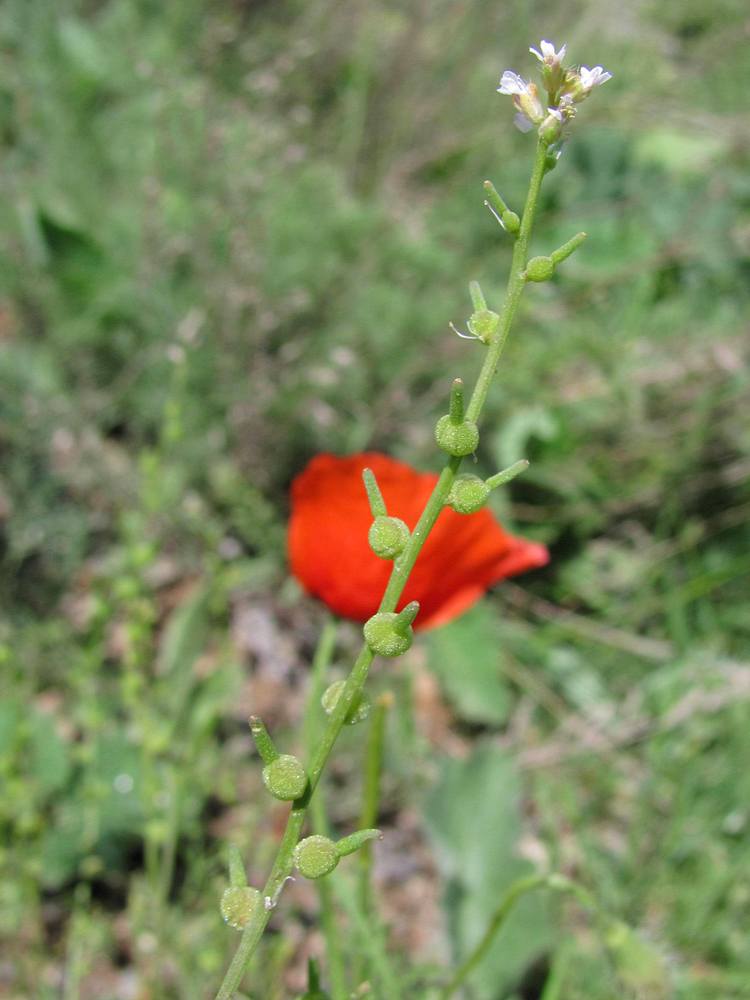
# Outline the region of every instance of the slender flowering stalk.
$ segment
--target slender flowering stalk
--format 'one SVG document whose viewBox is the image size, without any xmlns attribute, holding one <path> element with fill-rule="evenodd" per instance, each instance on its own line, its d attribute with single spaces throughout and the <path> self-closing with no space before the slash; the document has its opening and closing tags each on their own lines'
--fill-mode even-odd
<svg viewBox="0 0 750 1000">
<path fill-rule="evenodd" d="M 483 483 L 458 476 L 464 457 L 477 448 L 479 420 L 526 283 L 547 280 L 560 262 L 581 244 L 584 234 L 580 234 L 549 256 L 529 259 L 529 244 L 545 173 L 554 166 L 561 132 L 546 121 L 551 117 L 560 128 L 573 117 L 573 104 L 584 99 L 592 88 L 611 78 L 602 68 L 564 69 L 561 64 L 565 47 L 556 52 L 552 43 L 543 41 L 536 55 L 542 64 L 542 82 L 550 99 L 546 115 L 538 97 L 538 88 L 511 71 L 504 72 L 498 92 L 509 95 L 530 128 L 537 125 L 537 142 L 524 209 L 518 227 L 505 227 L 515 240 L 504 302 L 498 314 L 490 312 L 477 284 L 472 286 L 473 311 L 471 329 L 486 351 L 471 397 L 465 406 L 463 383 L 454 382 L 449 411 L 437 424 L 436 441 L 448 458 L 413 529 L 403 535 L 393 559 L 392 570 L 377 612 L 364 625 L 365 641 L 346 681 L 327 707 L 328 719 L 306 766 L 304 791 L 294 800 L 272 869 L 261 893 L 253 889 L 252 904 L 243 909 L 241 941 L 215 1000 L 231 1000 L 241 982 L 283 888 L 296 863 L 301 873 L 315 878 L 331 870 L 341 856 L 360 847 L 379 831 L 363 830 L 335 844 L 322 836 L 300 840 L 311 800 L 329 756 L 343 728 L 361 701 L 369 670 L 376 652 L 389 656 L 401 654 L 411 642 L 412 623 L 419 613 L 419 604 L 413 600 L 397 613 L 409 576 L 441 512 L 448 505 L 470 512 L 483 502 L 490 489 L 523 470 L 516 465 Z M 375 479 L 370 474 L 365 480 L 374 520 L 389 518 Z M 500 219 L 508 208 L 491 185 L 485 188 Z M 264 740 L 263 731 L 256 721 L 255 730 Z M 244 899 L 252 894 L 243 887 Z"/>
</svg>

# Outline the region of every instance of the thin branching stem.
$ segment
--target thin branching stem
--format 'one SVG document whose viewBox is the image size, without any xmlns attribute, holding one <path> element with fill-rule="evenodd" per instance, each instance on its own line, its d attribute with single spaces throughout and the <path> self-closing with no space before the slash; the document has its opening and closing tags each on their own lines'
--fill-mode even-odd
<svg viewBox="0 0 750 1000">
<path fill-rule="evenodd" d="M 313 658 L 309 689 L 303 724 L 304 747 L 307 757 L 313 752 L 317 733 L 321 697 L 325 688 L 327 672 L 335 650 L 336 622 L 330 618 L 323 627 Z M 334 1000 L 346 1000 L 348 994 L 341 942 L 337 927 L 331 886 L 328 879 L 322 878 L 316 881 L 320 911 L 321 927 L 324 935 L 331 994 Z M 323 796 L 324 786 L 320 783 L 310 802 L 311 819 L 314 832 L 326 836 L 331 835 Z"/>
<path fill-rule="evenodd" d="M 285 883 L 293 869 L 293 852 L 302 832 L 310 800 L 352 705 L 362 692 L 375 653 L 365 644 L 361 650 L 312 756 L 308 770 L 310 782 L 307 793 L 293 804 L 274 864 L 263 891 L 266 907 L 244 930 L 237 950 L 215 1000 L 231 1000 L 239 986 Z M 520 229 L 514 247 L 510 274 L 497 332 L 487 350 L 466 414 L 467 420 L 478 421 L 510 329 L 525 283 L 524 272 L 527 262 L 529 241 L 535 217 L 540 189 L 545 170 L 546 145 L 540 138 L 537 147 Z M 412 569 L 431 530 L 444 506 L 462 461 L 461 457 L 449 457 L 403 552 L 396 560 L 379 609 L 386 612 L 395 611 Z"/>
</svg>

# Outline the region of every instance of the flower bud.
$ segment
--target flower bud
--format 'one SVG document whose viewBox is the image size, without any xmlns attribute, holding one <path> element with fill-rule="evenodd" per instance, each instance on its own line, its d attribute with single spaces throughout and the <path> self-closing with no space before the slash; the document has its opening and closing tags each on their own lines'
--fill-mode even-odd
<svg viewBox="0 0 750 1000">
<path fill-rule="evenodd" d="M 372 651 L 382 656 L 390 658 L 400 656 L 410 648 L 413 640 L 413 632 L 411 624 L 419 610 L 418 602 L 412 602 L 398 614 L 393 612 L 378 612 L 364 624 L 364 636 L 366 642 Z"/>
<path fill-rule="evenodd" d="M 224 891 L 220 904 L 220 910 L 223 918 L 228 925 L 238 930 L 244 929 L 258 913 L 264 910 L 262 893 L 258 890 L 248 886 L 241 887 L 237 886 L 231 886 Z"/>
<path fill-rule="evenodd" d="M 483 507 L 490 493 L 490 489 L 482 479 L 472 474 L 465 474 L 457 477 L 452 486 L 446 503 L 459 514 L 473 514 Z"/>
<path fill-rule="evenodd" d="M 457 457 L 469 455 L 475 451 L 479 441 L 479 431 L 477 425 L 473 421 L 463 420 L 459 423 L 455 423 L 449 415 L 445 415 L 438 420 L 435 431 L 435 438 L 439 447 L 449 454 Z"/>
<path fill-rule="evenodd" d="M 370 547 L 377 556 L 384 559 L 393 559 L 399 556 L 408 543 L 410 536 L 408 527 L 403 520 L 395 517 L 385 516 L 377 516 L 369 529 L 368 539 Z"/>
<path fill-rule="evenodd" d="M 315 879 L 323 877 L 335 869 L 339 861 L 339 854 L 335 843 L 328 838 L 321 835 L 312 835 L 299 842 L 294 851 L 294 862 L 301 875 L 309 879 Z"/>
<path fill-rule="evenodd" d="M 549 146 L 561 138 L 564 120 L 564 116 L 560 110 L 553 108 L 548 110 L 548 113 L 544 120 L 539 127 L 539 135 L 543 142 Z"/>
<path fill-rule="evenodd" d="M 366 693 L 360 692 L 350 708 L 344 720 L 346 724 L 353 725 L 366 719 L 370 715 L 371 703 Z M 335 709 L 346 684 L 346 680 L 339 680 L 332 683 L 325 691 L 321 699 L 321 703 L 326 714 L 331 715 Z"/>
<path fill-rule="evenodd" d="M 299 759 L 291 755 L 282 754 L 263 768 L 262 776 L 265 787 L 274 797 L 283 801 L 292 801 L 297 799 L 303 794 L 307 787 L 308 779 L 305 769 Z"/>
<path fill-rule="evenodd" d="M 543 282 L 549 280 L 552 276 L 554 272 L 554 265 L 552 257 L 542 256 L 531 258 L 528 262 L 525 273 L 526 281 Z"/>
</svg>

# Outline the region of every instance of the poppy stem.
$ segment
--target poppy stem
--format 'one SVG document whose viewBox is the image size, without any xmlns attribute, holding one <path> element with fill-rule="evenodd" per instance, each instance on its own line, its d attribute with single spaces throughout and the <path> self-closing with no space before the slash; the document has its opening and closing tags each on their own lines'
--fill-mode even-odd
<svg viewBox="0 0 750 1000">
<path fill-rule="evenodd" d="M 301 836 L 311 798 L 355 699 L 361 696 L 375 654 L 366 643 L 360 652 L 316 746 L 308 767 L 309 783 L 305 794 L 293 803 L 275 861 L 263 891 L 264 907 L 256 912 L 242 933 L 239 945 L 215 1000 L 232 1000 L 241 982 L 287 879 L 292 873 L 294 850 Z M 462 382 L 455 380 L 451 393 L 451 419 L 460 405 L 462 419 L 476 422 L 481 413 L 524 287 L 529 242 L 546 165 L 547 145 L 541 138 L 538 143 L 522 219 L 514 246 L 510 275 L 496 335 L 490 343 L 467 410 L 464 417 Z M 396 560 L 379 608 L 380 612 L 394 612 L 416 560 L 447 499 L 462 462 L 462 456 L 450 455 L 402 553 Z M 373 476 L 369 484 L 365 474 L 365 484 L 371 504 L 384 502 Z"/>
</svg>

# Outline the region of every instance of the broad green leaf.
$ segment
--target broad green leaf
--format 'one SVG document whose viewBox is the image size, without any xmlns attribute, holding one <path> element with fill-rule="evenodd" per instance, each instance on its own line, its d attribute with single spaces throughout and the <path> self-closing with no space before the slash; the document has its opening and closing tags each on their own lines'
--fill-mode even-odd
<svg viewBox="0 0 750 1000">
<path fill-rule="evenodd" d="M 63 788 L 70 777 L 71 767 L 68 745 L 56 732 L 54 719 L 42 713 L 34 713 L 31 718 L 30 747 L 31 770 L 42 792 L 49 793 Z"/>
<path fill-rule="evenodd" d="M 426 824 L 447 889 L 445 902 L 454 952 L 448 959 L 453 965 L 465 958 L 481 938 L 505 891 L 519 876 L 529 873 L 530 867 L 518 857 L 518 843 L 521 833 L 519 780 L 512 757 L 486 743 L 464 760 L 444 759 L 441 764 L 440 775 L 425 804 Z M 497 1000 L 502 986 L 511 984 L 533 958 L 549 944 L 549 930 L 542 898 L 536 893 L 521 900 L 501 930 L 490 953 L 470 979 L 477 1000 Z"/>
<path fill-rule="evenodd" d="M 429 664 L 439 678 L 442 689 L 460 716 L 470 722 L 500 725 L 506 721 L 510 705 L 510 695 L 501 670 L 497 622 L 489 604 L 481 603 L 455 621 L 431 634 L 429 641 Z"/>
</svg>

